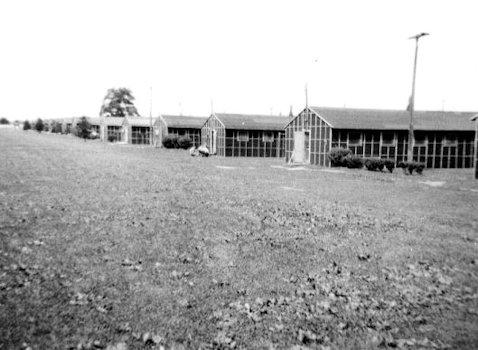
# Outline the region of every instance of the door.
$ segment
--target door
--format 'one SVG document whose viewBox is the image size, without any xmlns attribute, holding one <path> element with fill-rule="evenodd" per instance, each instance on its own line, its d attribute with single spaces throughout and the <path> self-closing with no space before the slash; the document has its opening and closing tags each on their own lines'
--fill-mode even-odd
<svg viewBox="0 0 478 350">
<path fill-rule="evenodd" d="M 217 138 L 217 132 L 216 130 L 212 130 L 211 133 L 211 154 L 216 154 Z"/>
<path fill-rule="evenodd" d="M 305 158 L 304 159 L 304 163 L 310 163 L 310 131 L 304 131 L 304 154 Z"/>
<path fill-rule="evenodd" d="M 292 158 L 293 162 L 302 163 L 304 162 L 305 152 L 305 142 L 304 144 L 305 135 L 303 131 L 295 131 L 294 134 L 294 147 L 293 154 Z"/>
<path fill-rule="evenodd" d="M 294 131 L 294 147 L 293 154 L 292 159 L 293 157 L 293 162 L 300 163 L 310 163 L 310 131 Z"/>
</svg>

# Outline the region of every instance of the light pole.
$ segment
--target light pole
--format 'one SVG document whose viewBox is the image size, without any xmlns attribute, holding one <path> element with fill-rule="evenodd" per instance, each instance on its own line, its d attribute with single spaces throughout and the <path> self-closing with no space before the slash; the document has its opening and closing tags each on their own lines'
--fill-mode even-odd
<svg viewBox="0 0 478 350">
<path fill-rule="evenodd" d="M 152 87 L 150 87 L 150 108 L 149 115 L 150 123 L 149 136 L 150 146 L 153 147 L 154 145 L 153 137 L 154 137 L 153 129 L 152 112 Z"/>
<path fill-rule="evenodd" d="M 430 34 L 426 33 L 421 33 L 416 35 L 409 38 L 410 39 L 415 39 L 416 43 L 415 53 L 414 66 L 413 74 L 412 89 L 412 95 L 411 95 L 408 107 L 410 114 L 409 134 L 408 137 L 408 144 L 407 161 L 409 162 L 413 161 L 413 156 L 414 134 L 413 122 L 414 112 L 415 91 L 416 71 L 417 66 L 418 44 L 418 40 L 422 37 Z"/>
</svg>

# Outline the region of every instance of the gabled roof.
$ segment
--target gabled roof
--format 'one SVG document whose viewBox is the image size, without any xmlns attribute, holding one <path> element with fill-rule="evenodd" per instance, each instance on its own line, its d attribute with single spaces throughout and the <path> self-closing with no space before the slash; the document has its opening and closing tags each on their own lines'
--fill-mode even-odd
<svg viewBox="0 0 478 350">
<path fill-rule="evenodd" d="M 72 123 L 74 122 L 74 118 L 72 117 L 68 117 L 70 118 L 63 118 L 61 121 L 61 123 L 65 124 Z"/>
<path fill-rule="evenodd" d="M 409 130 L 410 114 L 407 110 L 385 110 L 323 107 L 308 107 L 322 118 L 334 128 L 339 129 L 383 130 Z M 473 131 L 474 127 L 470 120 L 477 112 L 423 111 L 414 111 L 414 130 L 441 131 Z"/>
<path fill-rule="evenodd" d="M 150 127 L 152 122 L 150 118 L 146 117 L 125 117 L 124 120 L 124 124 L 126 124 L 132 126 L 146 127 Z M 153 122 L 154 124 L 154 119 Z"/>
<path fill-rule="evenodd" d="M 100 125 L 100 118 L 91 117 L 87 117 L 88 122 L 92 125 Z"/>
<path fill-rule="evenodd" d="M 125 118 L 123 117 L 105 117 L 104 120 L 105 125 L 110 126 L 122 126 L 122 125 L 125 120 Z"/>
<path fill-rule="evenodd" d="M 161 115 L 162 119 L 166 122 L 167 127 L 176 128 L 183 128 L 200 129 L 203 125 L 207 119 L 206 117 L 186 116 L 165 115 Z"/>
<path fill-rule="evenodd" d="M 226 129 L 251 130 L 269 130 L 273 131 L 278 130 L 284 130 L 284 129 L 290 118 L 281 116 L 259 115 L 238 114 L 222 113 L 215 113 L 216 118 L 224 125 Z"/>
</svg>

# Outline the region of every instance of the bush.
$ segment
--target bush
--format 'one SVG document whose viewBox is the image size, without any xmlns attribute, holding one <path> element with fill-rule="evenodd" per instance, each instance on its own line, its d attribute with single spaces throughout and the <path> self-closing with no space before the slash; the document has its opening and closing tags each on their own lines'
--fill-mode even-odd
<svg viewBox="0 0 478 350">
<path fill-rule="evenodd" d="M 188 149 L 192 146 L 193 146 L 193 142 L 192 141 L 189 137 L 185 136 L 182 136 L 177 139 L 177 143 L 179 147 L 179 148 L 187 150 Z"/>
<path fill-rule="evenodd" d="M 108 137 L 108 141 L 110 142 L 114 142 L 119 141 L 119 140 L 118 136 L 114 135 L 109 135 Z"/>
<path fill-rule="evenodd" d="M 35 124 L 34 128 L 39 132 L 43 131 L 44 127 L 44 124 L 41 118 L 38 118 Z"/>
<path fill-rule="evenodd" d="M 91 126 L 88 121 L 87 117 L 83 116 L 76 125 L 76 127 L 72 130 L 75 135 L 86 140 L 90 136 L 91 130 Z"/>
<path fill-rule="evenodd" d="M 384 162 L 384 164 L 387 169 L 390 173 L 393 173 L 393 171 L 395 167 L 395 162 L 393 160 L 389 159 L 385 159 Z"/>
<path fill-rule="evenodd" d="M 51 132 L 54 133 L 61 133 L 62 129 L 62 127 L 61 123 L 60 123 L 56 121 L 54 121 L 51 128 Z"/>
<path fill-rule="evenodd" d="M 162 143 L 165 148 L 170 148 L 168 149 L 175 148 L 179 148 L 178 141 L 178 137 L 176 136 L 164 136 Z"/>
<path fill-rule="evenodd" d="M 380 168 L 381 160 L 380 158 L 367 158 L 366 160 L 365 158 L 364 164 L 365 168 L 370 171 L 375 171 L 379 169 Z"/>
<path fill-rule="evenodd" d="M 345 158 L 352 153 L 351 152 L 350 150 L 345 148 L 332 148 L 329 153 L 328 158 L 330 159 L 332 167 L 341 167 L 346 166 L 346 163 Z"/>
<path fill-rule="evenodd" d="M 392 160 L 383 159 L 379 158 L 367 158 L 364 163 L 365 166 L 367 170 L 372 171 L 377 171 L 375 170 L 383 171 L 383 170 L 386 166 L 387 168 L 391 173 L 393 170 L 394 164 Z M 392 167 L 392 170 L 390 170 L 390 167 Z"/>
<path fill-rule="evenodd" d="M 25 121 L 23 125 L 23 130 L 30 130 L 32 128 L 30 123 L 29 121 Z"/>
<path fill-rule="evenodd" d="M 426 164 L 414 161 L 409 162 L 405 161 L 401 161 L 398 166 L 402 168 L 405 174 L 410 175 L 412 175 L 414 170 L 415 170 L 417 174 L 422 174 Z"/>
<path fill-rule="evenodd" d="M 344 158 L 344 162 L 346 167 L 352 169 L 352 168 L 357 169 L 361 169 L 363 166 L 363 161 L 362 157 L 350 154 Z"/>
</svg>

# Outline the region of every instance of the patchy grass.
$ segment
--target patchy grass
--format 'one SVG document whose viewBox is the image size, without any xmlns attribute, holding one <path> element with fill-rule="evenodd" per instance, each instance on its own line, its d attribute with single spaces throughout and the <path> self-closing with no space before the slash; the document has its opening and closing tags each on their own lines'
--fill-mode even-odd
<svg viewBox="0 0 478 350">
<path fill-rule="evenodd" d="M 342 349 L 398 347 L 405 348 L 450 348 L 471 349 L 478 348 L 478 215 L 478 183 L 472 179 L 472 170 L 425 171 L 423 176 L 407 176 L 397 171 L 393 174 L 344 169 L 341 173 L 313 167 L 300 167 L 290 172 L 282 160 L 262 159 L 192 158 L 185 151 L 103 144 L 65 136 L 8 130 L 0 130 L 0 348 L 64 349 L 81 348 L 137 349 L 142 348 L 303 348 Z M 445 182 L 436 188 L 427 183 Z"/>
</svg>

